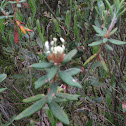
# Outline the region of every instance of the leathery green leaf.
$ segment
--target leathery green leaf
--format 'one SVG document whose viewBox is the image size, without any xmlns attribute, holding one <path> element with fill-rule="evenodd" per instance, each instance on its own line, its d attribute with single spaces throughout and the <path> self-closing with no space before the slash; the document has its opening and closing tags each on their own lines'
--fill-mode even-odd
<svg viewBox="0 0 126 126">
<path fill-rule="evenodd" d="M 19 120 L 26 117 L 30 116 L 41 109 L 43 106 L 44 108 L 44 106 L 47 102 L 47 98 L 45 95 L 42 99 L 36 102 L 32 105 L 19 114 L 15 119 L 15 120 Z"/>
<path fill-rule="evenodd" d="M 76 55 L 77 51 L 78 50 L 74 49 L 70 51 L 64 58 L 63 63 L 69 62 L 72 58 Z"/>
<path fill-rule="evenodd" d="M 46 75 L 41 77 L 35 82 L 35 89 L 36 89 L 43 86 L 44 84 L 48 83 L 48 79 Z"/>
<path fill-rule="evenodd" d="M 49 107 L 54 116 L 59 120 L 65 124 L 69 125 L 69 120 L 66 114 L 61 108 L 58 104 L 53 101 L 50 103 L 49 102 Z"/>
<path fill-rule="evenodd" d="M 36 63 L 29 66 L 30 67 L 38 69 L 48 68 L 52 66 L 53 64 L 46 62 L 39 62 L 41 63 Z"/>
<path fill-rule="evenodd" d="M 0 93 L 6 90 L 8 88 L 1 88 L 0 91 Z"/>
<path fill-rule="evenodd" d="M 93 42 L 90 44 L 88 45 L 91 46 L 96 46 L 101 44 L 102 42 L 102 40 L 98 40 L 100 41 Z"/>
<path fill-rule="evenodd" d="M 103 35 L 104 35 L 104 32 L 98 27 L 94 25 L 93 26 L 93 27 L 98 34 Z"/>
<path fill-rule="evenodd" d="M 57 72 L 58 68 L 59 67 L 55 66 L 51 68 L 50 69 L 47 75 L 40 77 L 35 83 L 35 89 L 36 89 L 42 86 L 47 83 L 52 79 L 53 79 Z"/>
<path fill-rule="evenodd" d="M 56 75 L 58 68 L 59 67 L 55 66 L 53 68 L 52 66 L 47 75 L 47 77 L 49 81 L 53 78 L 54 78 L 55 74 Z"/>
<path fill-rule="evenodd" d="M 113 51 L 113 49 L 110 45 L 106 44 L 105 46 L 108 50 Z"/>
<path fill-rule="evenodd" d="M 6 74 L 0 74 L 0 83 L 8 76 Z"/>
<path fill-rule="evenodd" d="M 84 66 L 94 59 L 97 55 L 98 54 L 95 54 L 93 55 L 86 60 L 83 66 Z"/>
<path fill-rule="evenodd" d="M 72 76 L 77 74 L 81 72 L 81 69 L 77 68 L 71 68 L 64 71 L 68 73 L 68 74 Z"/>
<path fill-rule="evenodd" d="M 51 103 L 52 100 L 55 95 L 55 94 L 57 91 L 57 87 L 58 87 L 56 83 L 52 83 L 50 87 L 50 91 L 51 90 L 49 94 L 48 95 L 48 103 Z"/>
<path fill-rule="evenodd" d="M 27 103 L 34 102 L 41 99 L 44 95 L 45 94 L 38 94 L 38 95 L 27 98 L 22 101 L 25 103 Z"/>
<path fill-rule="evenodd" d="M 60 71 L 59 73 L 59 77 L 66 83 L 71 86 L 78 87 L 78 88 L 82 88 L 82 86 L 70 75 L 68 75 L 70 74 L 64 71 Z"/>
<path fill-rule="evenodd" d="M 100 55 L 99 54 L 101 64 L 106 72 L 108 71 L 107 65 L 106 64 L 102 56 Z"/>
<path fill-rule="evenodd" d="M 64 99 L 71 100 L 78 100 L 79 95 L 73 94 L 61 93 L 56 93 L 56 96 Z"/>
<path fill-rule="evenodd" d="M 109 39 L 109 41 L 113 44 L 119 45 L 123 45 L 126 44 L 126 42 L 113 39 Z"/>
</svg>

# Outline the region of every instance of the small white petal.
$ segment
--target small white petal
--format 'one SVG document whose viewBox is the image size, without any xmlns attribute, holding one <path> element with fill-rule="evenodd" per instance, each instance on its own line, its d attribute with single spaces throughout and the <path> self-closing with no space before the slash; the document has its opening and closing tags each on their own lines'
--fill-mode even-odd
<svg viewBox="0 0 126 126">
<path fill-rule="evenodd" d="M 51 44 L 53 46 L 55 42 L 56 41 L 51 41 L 50 45 Z"/>
<path fill-rule="evenodd" d="M 49 42 L 47 40 L 45 43 L 45 46 L 49 46 Z"/>
<path fill-rule="evenodd" d="M 51 47 L 51 51 L 53 52 L 54 51 L 54 47 Z"/>
<path fill-rule="evenodd" d="M 60 38 L 60 41 L 63 43 L 65 43 L 65 40 L 62 38 Z"/>
<path fill-rule="evenodd" d="M 53 38 L 53 41 L 56 42 L 57 42 L 57 38 Z"/>
<path fill-rule="evenodd" d="M 47 40 L 45 43 L 45 47 L 48 52 L 49 50 L 49 42 Z"/>
<path fill-rule="evenodd" d="M 65 46 L 63 44 L 62 46 L 63 50 L 65 50 Z"/>
<path fill-rule="evenodd" d="M 48 54 L 50 54 L 50 51 L 45 52 Z"/>
</svg>

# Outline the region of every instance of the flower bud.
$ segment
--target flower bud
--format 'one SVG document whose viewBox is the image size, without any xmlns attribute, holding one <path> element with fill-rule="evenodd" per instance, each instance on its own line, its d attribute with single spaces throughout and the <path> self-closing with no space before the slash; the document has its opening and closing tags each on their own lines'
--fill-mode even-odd
<svg viewBox="0 0 126 126">
<path fill-rule="evenodd" d="M 53 41 L 56 42 L 57 42 L 57 38 L 53 38 Z"/>
<path fill-rule="evenodd" d="M 49 50 L 49 42 L 47 40 L 45 43 L 45 47 L 48 52 Z"/>
<path fill-rule="evenodd" d="M 50 45 L 51 44 L 52 47 L 54 45 L 55 41 L 51 41 Z"/>
<path fill-rule="evenodd" d="M 60 38 L 60 41 L 63 43 L 65 43 L 65 40 L 62 38 Z"/>
</svg>

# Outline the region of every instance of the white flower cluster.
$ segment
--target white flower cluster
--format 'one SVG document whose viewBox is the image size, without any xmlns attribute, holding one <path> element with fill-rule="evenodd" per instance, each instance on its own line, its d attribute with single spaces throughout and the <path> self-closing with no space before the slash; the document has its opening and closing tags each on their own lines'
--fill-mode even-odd
<svg viewBox="0 0 126 126">
<path fill-rule="evenodd" d="M 65 48 L 64 44 L 65 42 L 66 41 L 62 38 L 60 38 L 61 43 L 62 41 L 62 46 L 56 46 L 57 38 L 53 38 L 53 39 L 50 43 L 51 47 L 50 49 L 49 43 L 47 40 L 45 43 L 45 47 L 47 55 L 48 54 L 52 53 L 57 54 L 62 54 L 64 52 Z"/>
</svg>

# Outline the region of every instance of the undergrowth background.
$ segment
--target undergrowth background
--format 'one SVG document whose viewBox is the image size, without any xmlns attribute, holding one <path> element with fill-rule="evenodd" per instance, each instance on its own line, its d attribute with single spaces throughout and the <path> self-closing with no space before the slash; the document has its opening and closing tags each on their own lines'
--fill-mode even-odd
<svg viewBox="0 0 126 126">
<path fill-rule="evenodd" d="M 57 122 L 57 126 L 62 124 L 58 124 L 59 121 L 55 119 L 52 115 L 48 113 L 46 109 L 41 110 L 31 116 L 18 121 L 12 119 L 30 105 L 32 103 L 23 103 L 22 100 L 28 97 L 36 95 L 40 93 L 47 94 L 48 85 L 35 90 L 34 83 L 39 77 L 45 74 L 43 71 L 34 70 L 28 67 L 30 64 L 37 63 L 40 61 L 48 61 L 44 52 L 44 44 L 46 40 L 51 41 L 53 37 L 59 38 L 63 37 L 65 40 L 66 53 L 76 48 L 78 52 L 68 65 L 61 69 L 67 69 L 71 67 L 77 67 L 84 71 L 75 77 L 78 82 L 82 85 L 82 89 L 78 89 L 75 87 L 66 86 L 66 92 L 72 94 L 76 94 L 80 95 L 79 100 L 66 102 L 60 104 L 67 114 L 69 118 L 71 126 L 125 126 L 126 124 L 126 53 L 126 45 L 121 45 L 109 44 L 112 49 L 103 48 L 98 58 L 93 62 L 94 57 L 90 57 L 98 53 L 100 46 L 88 46 L 93 42 L 98 40 L 98 36 L 96 36 L 96 32 L 92 26 L 94 25 L 103 29 L 104 27 L 108 28 L 111 22 L 112 18 L 111 19 L 109 8 L 104 0 L 59 0 L 28 0 L 22 3 L 21 6 L 16 13 L 16 19 L 25 24 L 22 25 L 34 31 L 26 35 L 22 33 L 19 27 L 17 27 L 19 36 L 19 40 L 16 45 L 14 38 L 14 23 L 12 23 L 10 19 L 3 17 L 4 15 L 1 10 L 0 15 L 0 73 L 4 73 L 7 74 L 7 78 L 1 83 L 0 87 L 8 88 L 0 94 L 1 101 L 0 102 L 0 125 L 5 125 L 27 126 L 32 125 L 31 120 L 37 125 L 39 126 L 42 120 L 42 126 L 47 125 L 51 125 L 51 121 L 53 120 Z M 114 39 L 126 42 L 126 13 L 120 16 L 115 26 L 118 28 L 115 34 L 111 35 L 111 38 Z M 11 14 L 14 14 L 13 6 L 10 2 L 4 9 Z M 99 15 L 98 11 L 105 11 L 103 15 Z M 101 2 L 104 3 L 105 8 L 102 8 Z M 113 6 L 114 1 L 108 0 Z M 90 58 L 86 64 L 84 64 L 88 58 Z M 61 80 L 61 84 L 65 84 Z M 13 22 L 14 19 L 10 17 Z M 123 5 L 126 5 L 125 1 Z M 2 0 L 0 2 L 2 5 Z"/>
</svg>

